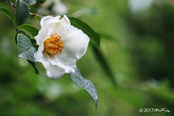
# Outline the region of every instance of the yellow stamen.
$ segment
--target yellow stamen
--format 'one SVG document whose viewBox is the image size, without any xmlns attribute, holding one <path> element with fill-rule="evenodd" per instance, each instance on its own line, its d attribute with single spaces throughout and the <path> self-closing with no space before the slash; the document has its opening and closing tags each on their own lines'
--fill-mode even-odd
<svg viewBox="0 0 174 116">
<path fill-rule="evenodd" d="M 62 51 L 64 47 L 62 39 L 61 41 L 61 36 L 56 34 L 51 34 L 49 38 L 47 38 L 44 42 L 44 51 L 42 52 L 46 52 L 48 55 L 53 56 L 62 52 Z"/>
</svg>

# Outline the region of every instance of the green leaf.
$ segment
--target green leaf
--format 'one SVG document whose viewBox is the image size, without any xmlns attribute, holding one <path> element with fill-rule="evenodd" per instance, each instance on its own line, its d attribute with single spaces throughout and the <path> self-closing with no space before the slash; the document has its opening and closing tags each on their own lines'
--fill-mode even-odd
<svg viewBox="0 0 174 116">
<path fill-rule="evenodd" d="M 44 3 L 46 0 L 36 0 L 37 3 L 40 4 Z"/>
<path fill-rule="evenodd" d="M 85 33 L 91 38 L 91 42 L 98 46 L 100 46 L 100 35 L 91 28 L 90 26 L 78 19 L 73 17 L 69 17 L 70 20 L 72 25 L 80 29 Z"/>
<path fill-rule="evenodd" d="M 24 0 L 28 5 L 32 5 L 36 3 L 36 0 Z"/>
<path fill-rule="evenodd" d="M 17 0 L 16 3 L 16 21 L 18 25 L 20 25 L 27 21 L 27 20 L 29 16 L 29 8 L 26 2 L 22 0 Z"/>
<path fill-rule="evenodd" d="M 31 65 L 34 69 L 36 74 L 39 74 L 39 72 L 37 68 L 36 67 L 36 63 L 31 61 L 27 60 Z"/>
<path fill-rule="evenodd" d="M 27 24 L 23 24 L 18 27 L 19 28 L 24 29 L 25 30 L 31 34 L 32 36 L 36 36 L 37 35 L 39 30 L 32 26 L 32 25 Z"/>
<path fill-rule="evenodd" d="M 77 86 L 83 89 L 90 95 L 94 102 L 96 106 L 96 109 L 98 104 L 98 99 L 97 92 L 95 87 L 92 83 L 92 82 L 86 79 L 81 75 L 80 71 L 76 68 L 75 72 L 74 73 L 70 73 L 70 77 L 71 79 L 76 85 Z"/>
<path fill-rule="evenodd" d="M 100 34 L 102 38 L 103 39 L 104 39 L 117 42 L 117 43 L 121 43 L 117 38 L 113 37 L 113 36 L 106 33 L 100 33 Z"/>
<path fill-rule="evenodd" d="M 36 49 L 32 44 L 29 37 L 23 33 L 18 33 L 17 35 L 17 39 L 18 51 L 19 55 L 18 56 L 26 59 L 33 62 L 36 62 L 34 58 L 34 54 L 36 53 Z"/>
<path fill-rule="evenodd" d="M 109 65 L 107 61 L 103 55 L 102 51 L 97 47 L 96 46 L 92 46 L 94 54 L 97 60 L 100 64 L 105 72 L 109 77 L 114 86 L 118 85 L 116 83 L 116 82 L 113 72 L 111 70 Z"/>
<path fill-rule="evenodd" d="M 15 18 L 12 12 L 4 8 L 0 7 L 0 11 L 10 18 L 14 23 L 15 19 Z"/>
</svg>

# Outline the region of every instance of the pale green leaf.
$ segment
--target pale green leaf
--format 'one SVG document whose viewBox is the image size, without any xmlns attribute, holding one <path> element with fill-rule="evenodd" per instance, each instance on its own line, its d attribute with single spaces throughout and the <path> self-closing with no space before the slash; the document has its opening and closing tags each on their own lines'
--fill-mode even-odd
<svg viewBox="0 0 174 116">
<path fill-rule="evenodd" d="M 36 3 L 36 0 L 24 0 L 28 5 L 32 5 Z"/>
<path fill-rule="evenodd" d="M 75 84 L 79 87 L 83 89 L 90 95 L 94 102 L 96 106 L 97 109 L 98 101 L 97 103 L 98 98 L 96 89 L 94 85 L 93 86 L 92 82 L 86 79 L 81 75 L 80 71 L 76 68 L 75 72 L 74 73 L 70 73 L 70 77 Z"/>
<path fill-rule="evenodd" d="M 27 36 L 23 33 L 18 33 L 17 35 L 17 39 L 18 51 L 19 55 L 18 56 L 34 62 L 35 62 L 34 55 L 36 51 L 36 49 L 32 44 L 29 37 Z"/>
</svg>

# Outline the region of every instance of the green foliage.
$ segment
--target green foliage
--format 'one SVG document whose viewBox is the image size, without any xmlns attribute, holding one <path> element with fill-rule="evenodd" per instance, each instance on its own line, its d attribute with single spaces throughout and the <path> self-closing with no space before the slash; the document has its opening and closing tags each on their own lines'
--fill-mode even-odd
<svg viewBox="0 0 174 116">
<path fill-rule="evenodd" d="M 36 63 L 32 61 L 28 60 L 27 60 L 31 65 L 35 71 L 36 74 L 39 74 L 39 72 L 37 68 L 36 67 Z"/>
<path fill-rule="evenodd" d="M 0 11 L 6 15 L 14 22 L 15 20 L 15 18 L 11 11 L 8 10 L 4 8 L 0 7 Z"/>
<path fill-rule="evenodd" d="M 26 2 L 22 0 L 17 0 L 16 3 L 16 22 L 19 26 L 20 25 L 27 21 L 27 20 L 29 16 L 29 8 Z"/>
<path fill-rule="evenodd" d="M 36 3 L 36 0 L 24 0 L 28 5 L 32 5 Z"/>
<path fill-rule="evenodd" d="M 33 26 L 28 24 L 24 24 L 20 25 L 17 27 L 25 30 L 31 34 L 32 36 L 36 36 L 37 35 L 39 30 Z"/>
<path fill-rule="evenodd" d="M 0 115 L 5 116 L 17 115 L 18 116 L 32 115 L 53 116 L 118 116 L 136 116 L 143 115 L 142 113 L 138 113 L 139 108 L 146 108 L 151 107 L 155 109 L 158 108 L 165 108 L 170 110 L 172 112 L 168 113 L 162 112 L 148 113 L 149 116 L 164 116 L 173 115 L 174 93 L 173 94 L 174 83 L 173 62 L 174 56 L 173 52 L 174 34 L 173 22 L 174 18 L 174 7 L 167 2 L 172 0 L 163 1 L 165 0 L 153 1 L 153 5 L 144 11 L 132 12 L 128 3 L 133 0 L 99 0 L 96 5 L 96 1 L 82 0 L 71 0 L 73 1 L 62 0 L 62 2 L 69 5 L 68 10 L 68 15 L 71 14 L 71 16 L 78 17 L 85 20 L 100 33 L 102 40 L 100 44 L 102 49 L 96 46 L 96 42 L 90 36 L 92 44 L 83 58 L 78 61 L 77 65 L 85 78 L 97 83 L 96 85 L 98 89 L 97 93 L 100 101 L 97 111 L 93 108 L 92 100 L 87 97 L 81 90 L 73 85 L 69 78 L 61 78 L 58 80 L 54 80 L 48 79 L 45 73 L 45 69 L 39 64 L 37 65 L 41 74 L 37 76 L 34 74 L 32 69 L 25 59 L 17 58 L 15 54 L 16 50 L 14 39 L 15 30 L 4 15 L 0 15 L 0 67 Z M 25 26 L 18 25 L 19 29 L 29 32 L 32 36 L 36 35 L 36 29 L 31 28 L 25 25 Z M 0 0 L 0 6 L 6 9 L 10 8 L 6 0 Z M 32 18 L 27 23 L 32 24 L 34 27 L 39 28 L 38 21 Z M 43 7 L 39 8 L 40 5 L 36 5 L 31 8 L 32 12 L 41 11 Z M 82 9 L 95 8 L 97 12 L 90 14 Z M 28 60 L 37 74 L 36 63 Z M 111 86 L 114 82 L 116 78 L 118 86 L 114 88 Z M 9 17 L 7 10 L 7 13 L 0 9 L 0 11 Z M 73 26 L 79 25 L 80 21 L 76 21 Z M 42 15 L 48 15 L 43 9 Z M 113 78 L 108 81 L 108 75 Z M 75 77 L 74 80 L 82 80 Z M 124 47 L 119 46 L 124 43 Z M 100 61 L 100 65 L 96 63 Z M 36 0 L 39 1 L 46 1 L 44 0 Z M 10 0 L 13 2 L 17 0 Z"/>
<path fill-rule="evenodd" d="M 75 72 L 74 73 L 70 73 L 70 77 L 75 84 L 79 87 L 83 89 L 90 95 L 94 102 L 96 106 L 97 109 L 98 102 L 97 101 L 98 99 L 97 92 L 94 85 L 93 86 L 92 82 L 86 79 L 81 75 L 80 71 L 76 68 Z"/>
<path fill-rule="evenodd" d="M 118 42 L 120 43 L 120 39 L 119 41 L 118 38 L 116 38 L 109 34 L 105 33 L 100 33 L 102 39 L 111 40 L 109 41 Z"/>
<path fill-rule="evenodd" d="M 80 20 L 80 19 L 72 17 L 69 17 L 70 20 L 72 25 L 80 29 L 84 32 L 91 38 L 91 42 L 96 45 L 99 46 L 100 46 L 100 35 L 96 32 L 88 25 Z"/>
<path fill-rule="evenodd" d="M 103 55 L 102 51 L 100 51 L 102 50 L 95 46 L 92 46 L 94 54 L 98 62 L 99 62 L 103 69 L 109 77 L 109 78 L 113 84 L 115 86 L 116 86 L 116 82 L 113 72 L 112 72 L 110 67 L 107 61 Z"/>
<path fill-rule="evenodd" d="M 93 51 L 94 51 L 96 59 L 97 59 L 106 73 L 107 73 L 111 81 L 114 85 L 115 87 L 116 83 L 115 78 L 106 60 L 101 51 L 98 47 L 99 45 L 100 47 L 100 35 L 96 32 L 88 25 L 80 20 L 80 19 L 72 17 L 69 17 L 70 20 L 72 25 L 80 29 L 84 32 L 91 38 Z"/>
<path fill-rule="evenodd" d="M 34 54 L 36 51 L 36 49 L 32 44 L 29 37 L 23 33 L 18 33 L 17 35 L 17 39 L 18 51 L 19 55 L 18 56 L 26 59 L 33 62 L 36 62 L 34 58 Z"/>
<path fill-rule="evenodd" d="M 40 4 L 44 3 L 46 0 L 36 0 L 37 3 Z"/>
</svg>

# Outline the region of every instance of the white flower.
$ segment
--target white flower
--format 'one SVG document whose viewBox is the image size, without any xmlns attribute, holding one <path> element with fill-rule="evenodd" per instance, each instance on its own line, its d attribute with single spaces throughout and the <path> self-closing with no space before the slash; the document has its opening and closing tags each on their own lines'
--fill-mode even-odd
<svg viewBox="0 0 174 116">
<path fill-rule="evenodd" d="M 39 46 L 38 50 L 35 54 L 34 56 L 36 61 L 41 62 L 46 69 L 46 70 L 48 77 L 53 78 L 58 78 L 65 74 L 66 73 L 74 72 L 76 67 L 76 61 L 82 57 L 86 52 L 88 46 L 89 40 L 89 38 L 85 33 L 71 25 L 71 24 L 67 16 L 63 16 L 63 19 L 59 16 L 54 17 L 50 16 L 47 16 L 41 19 L 41 28 L 38 35 L 35 37 L 36 41 Z"/>
<path fill-rule="evenodd" d="M 129 0 L 129 2 L 130 8 L 132 12 L 138 12 L 146 10 L 151 4 L 152 4 L 153 0 Z"/>
<path fill-rule="evenodd" d="M 52 9 L 51 10 L 57 14 L 62 15 L 62 14 L 66 14 L 68 10 L 68 9 L 64 3 L 60 0 L 47 0 L 43 5 L 44 8 L 49 8 L 51 5 L 52 7 Z M 53 5 L 54 6 L 52 6 L 52 5 Z"/>
<path fill-rule="evenodd" d="M 60 0 L 56 0 L 58 1 L 55 1 L 55 5 L 54 5 L 52 10 L 56 13 L 61 15 L 62 14 L 66 14 L 68 10 L 68 8 L 64 5 L 66 4 L 63 4 Z"/>
</svg>

